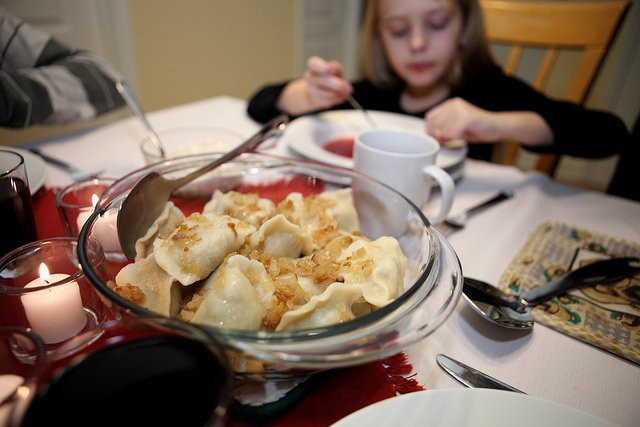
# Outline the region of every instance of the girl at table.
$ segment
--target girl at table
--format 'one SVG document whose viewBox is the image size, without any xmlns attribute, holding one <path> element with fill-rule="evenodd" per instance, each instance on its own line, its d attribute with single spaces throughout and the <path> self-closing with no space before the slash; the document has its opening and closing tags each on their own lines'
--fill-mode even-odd
<svg viewBox="0 0 640 427">
<path fill-rule="evenodd" d="M 575 104 L 550 99 L 520 80 L 505 75 L 492 58 L 484 31 L 481 10 L 477 0 L 369 0 L 366 12 L 363 34 L 362 64 L 364 79 L 354 83 L 344 80 L 342 65 L 335 61 L 327 61 L 318 57 L 310 57 L 303 77 L 262 88 L 249 100 L 248 113 L 255 120 L 264 122 L 283 111 L 294 117 L 323 110 L 352 108 L 345 98 L 350 94 L 365 108 L 407 114 L 424 118 L 427 131 L 441 142 L 461 138 L 470 142 L 469 157 L 490 160 L 494 143 L 503 140 L 518 141 L 529 149 L 593 158 L 615 155 L 629 138 L 628 130 L 619 118 L 609 113 L 586 109 Z"/>
</svg>

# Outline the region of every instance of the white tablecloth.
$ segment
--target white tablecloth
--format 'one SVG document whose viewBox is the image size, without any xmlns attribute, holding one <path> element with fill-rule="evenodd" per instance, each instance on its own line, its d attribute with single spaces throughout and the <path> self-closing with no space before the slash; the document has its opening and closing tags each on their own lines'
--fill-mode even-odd
<svg viewBox="0 0 640 427">
<path fill-rule="evenodd" d="M 532 395 L 571 406 L 623 426 L 637 426 L 640 421 L 640 366 L 541 325 L 536 325 L 530 334 L 501 329 L 482 320 L 461 301 L 450 319 L 431 336 L 407 350 L 421 381 L 428 389 L 463 387 L 436 366 L 435 356 L 442 352 L 490 374 Z M 497 190 L 508 188 L 515 190 L 515 197 L 492 208 L 472 219 L 464 230 L 448 237 L 461 261 L 465 275 L 496 283 L 516 253 L 540 224 L 550 220 L 561 221 L 633 241 L 640 241 L 640 203 L 562 185 L 539 173 L 524 173 L 515 168 L 468 160 L 463 178 L 458 180 L 452 214 L 494 195 Z M 105 171 L 104 176 L 119 177 L 144 165 L 137 143 L 144 138 L 144 130 L 133 117 L 98 129 L 39 143 L 44 152 L 66 160 L 84 169 Z M 217 97 L 152 113 L 149 119 L 158 130 L 184 126 L 215 125 L 233 129 L 249 137 L 260 127 L 245 114 L 245 100 L 226 97 Z M 47 186 L 64 186 L 72 181 L 67 175 L 54 167 L 48 167 Z M 292 155 L 286 147 L 278 146 L 271 151 Z M 536 414 L 522 414 L 530 418 Z M 438 202 L 435 194 L 433 207 Z"/>
</svg>

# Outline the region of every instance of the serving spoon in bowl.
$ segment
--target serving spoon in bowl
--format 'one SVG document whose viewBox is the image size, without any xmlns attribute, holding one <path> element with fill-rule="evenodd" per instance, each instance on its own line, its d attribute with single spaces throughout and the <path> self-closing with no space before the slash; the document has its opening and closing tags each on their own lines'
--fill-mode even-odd
<svg viewBox="0 0 640 427">
<path fill-rule="evenodd" d="M 284 128 L 289 119 L 287 115 L 281 114 L 270 121 L 259 131 L 244 142 L 212 162 L 182 177 L 175 179 L 166 179 L 156 172 L 151 172 L 140 179 L 125 197 L 118 213 L 117 222 L 117 232 L 121 247 L 125 256 L 129 259 L 135 259 L 135 245 L 136 241 L 146 233 L 149 228 L 160 215 L 171 195 L 174 191 L 210 171 L 244 153 L 255 150 L 257 146 L 270 137 L 280 133 Z"/>
<path fill-rule="evenodd" d="M 626 277 L 632 276 L 640 272 L 640 259 L 632 257 L 623 257 L 597 261 L 572 271 L 541 286 L 530 290 L 520 295 L 509 294 L 485 282 L 467 277 L 464 278 L 463 293 L 464 298 L 473 310 L 484 318 L 499 325 L 513 329 L 531 329 L 534 324 L 532 313 L 533 307 L 553 297 L 567 292 L 573 289 L 600 284 L 605 284 L 619 281 Z"/>
</svg>

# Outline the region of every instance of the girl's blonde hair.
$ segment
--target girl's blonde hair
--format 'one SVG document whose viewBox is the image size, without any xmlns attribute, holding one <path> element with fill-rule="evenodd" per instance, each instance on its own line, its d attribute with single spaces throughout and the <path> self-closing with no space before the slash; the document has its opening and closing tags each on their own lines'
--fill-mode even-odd
<svg viewBox="0 0 640 427">
<path fill-rule="evenodd" d="M 478 0 L 453 0 L 458 2 L 462 13 L 463 25 L 463 34 L 458 57 L 459 64 L 452 71 L 448 82 L 454 87 L 462 84 L 473 76 L 478 70 L 487 65 L 495 63 L 489 47 L 484 28 L 482 13 Z M 380 0 L 368 0 L 363 29 L 362 45 L 360 52 L 361 56 L 362 72 L 365 78 L 377 86 L 383 88 L 388 88 L 400 82 L 399 78 L 392 69 L 385 54 L 380 35 L 380 23 L 379 18 Z"/>
</svg>

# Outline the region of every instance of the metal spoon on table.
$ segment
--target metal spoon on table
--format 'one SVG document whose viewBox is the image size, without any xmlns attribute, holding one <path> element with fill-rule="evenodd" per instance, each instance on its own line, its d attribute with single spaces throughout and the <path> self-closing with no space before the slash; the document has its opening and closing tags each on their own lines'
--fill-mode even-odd
<svg viewBox="0 0 640 427">
<path fill-rule="evenodd" d="M 42 159 L 51 164 L 54 165 L 63 170 L 70 175 L 74 181 L 80 181 L 92 178 L 96 178 L 102 174 L 104 170 L 94 171 L 86 171 L 78 168 L 71 164 L 64 161 L 48 155 L 44 153 L 39 149 L 34 147 L 30 147 L 32 148 L 28 148 L 29 151 L 41 157 Z"/>
<path fill-rule="evenodd" d="M 146 233 L 149 228 L 162 212 L 170 196 L 174 191 L 228 161 L 245 152 L 252 151 L 266 139 L 282 131 L 289 119 L 286 115 L 282 114 L 273 119 L 254 135 L 244 142 L 214 161 L 199 169 L 177 179 L 166 179 L 156 172 L 151 172 L 139 180 L 126 196 L 119 210 L 117 220 L 117 231 L 121 247 L 126 257 L 133 260 L 136 254 L 135 247 L 136 241 Z"/>
<path fill-rule="evenodd" d="M 529 329 L 533 327 L 534 323 L 532 312 L 533 307 L 555 296 L 560 295 L 577 288 L 615 282 L 636 274 L 640 272 L 640 259 L 631 257 L 623 257 L 597 261 L 572 271 L 550 282 L 519 295 L 509 294 L 485 282 L 467 277 L 464 277 L 463 296 L 473 310 L 489 321 L 511 329 Z"/>
<path fill-rule="evenodd" d="M 119 80 L 116 84 L 116 88 L 123 98 L 132 112 L 140 121 L 146 129 L 148 136 L 151 141 L 157 148 L 163 158 L 166 156 L 166 151 L 159 138 L 157 133 L 147 118 L 145 113 L 137 99 L 133 90 L 125 80 Z"/>
<path fill-rule="evenodd" d="M 456 231 L 464 228 L 469 218 L 479 213 L 489 207 L 509 199 L 514 196 L 514 192 L 510 190 L 503 190 L 490 198 L 474 206 L 459 214 L 448 217 L 441 223 L 435 225 L 435 228 L 446 237 L 447 236 Z"/>
</svg>

